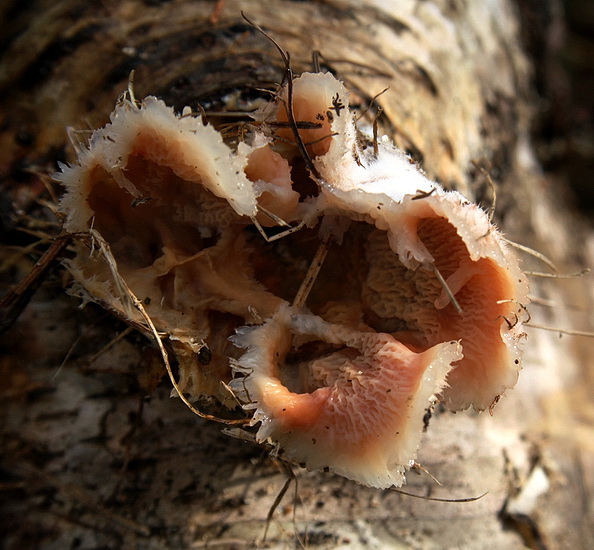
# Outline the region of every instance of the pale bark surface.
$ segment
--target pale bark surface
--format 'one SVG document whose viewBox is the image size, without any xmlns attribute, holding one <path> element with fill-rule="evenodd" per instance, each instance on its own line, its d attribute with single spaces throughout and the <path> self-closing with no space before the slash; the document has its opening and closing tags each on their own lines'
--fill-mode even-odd
<svg viewBox="0 0 594 550">
<path fill-rule="evenodd" d="M 297 470 L 298 490 L 289 489 L 270 524 L 266 543 L 262 542 L 268 512 L 287 475 L 262 449 L 221 433 L 221 426 L 198 419 L 177 399 L 170 399 L 169 381 L 162 379 L 158 354 L 148 341 L 134 332 L 114 341 L 127 327 L 92 305 L 83 309 L 61 289 L 67 280 L 58 273 L 41 289 L 14 326 L 2 336 L 2 527 L 6 548 L 231 548 L 270 547 L 349 548 L 591 548 L 594 544 L 594 428 L 592 340 L 530 329 L 518 388 L 504 396 L 492 415 L 436 413 L 425 436 L 418 461 L 444 485 L 440 488 L 428 475 L 409 473 L 407 491 L 447 499 L 489 494 L 470 503 L 437 503 L 370 489 L 336 477 Z M 268 2 L 228 0 L 222 3 L 191 1 L 37 1 L 22 9 L 17 1 L 0 5 L 5 49 L 0 66 L 1 109 L 0 148 L 4 245 L 5 284 L 20 279 L 32 265 L 28 254 L 14 261 L 15 248 L 34 241 L 21 231 L 56 234 L 59 227 L 46 207 L 45 178 L 27 172 L 27 166 L 51 173 L 57 159 L 73 159 L 64 128 L 93 128 L 104 124 L 134 67 L 136 96 L 156 94 L 175 106 L 239 107 L 259 88 L 281 80 L 283 65 L 271 44 L 240 18 L 241 8 L 292 53 L 295 72 L 311 68 L 311 52 L 321 51 L 322 66 L 333 70 L 364 103 L 389 86 L 380 99 L 383 129 L 420 161 L 430 176 L 490 205 L 490 189 L 472 161 L 484 162 L 498 186 L 496 220 L 511 238 L 546 253 L 564 273 L 594 262 L 594 236 L 563 208 L 562 189 L 542 173 L 534 157 L 529 132 L 535 96 L 531 89 L 531 66 L 521 47 L 519 14 L 512 2 L 434 1 L 370 1 Z M 560 305 L 552 310 L 536 304 L 530 309 L 534 322 L 591 330 L 594 293 L 588 278 L 535 280 L 532 293 Z M 526 255 L 524 268 L 542 271 L 547 267 Z"/>
</svg>

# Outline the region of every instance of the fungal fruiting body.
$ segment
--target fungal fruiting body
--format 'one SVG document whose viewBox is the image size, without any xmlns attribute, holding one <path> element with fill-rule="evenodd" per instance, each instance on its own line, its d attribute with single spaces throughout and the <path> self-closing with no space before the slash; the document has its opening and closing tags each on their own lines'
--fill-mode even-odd
<svg viewBox="0 0 594 550">
<path fill-rule="evenodd" d="M 359 331 L 347 326 L 331 324 L 317 316 L 295 313 L 289 306 L 282 306 L 263 326 L 242 328 L 234 339 L 237 345 L 249 349 L 236 364 L 235 369 L 246 374 L 245 387 L 234 384 L 239 394 L 249 395 L 252 402 L 246 406 L 254 409 L 253 421 L 261 423 L 256 437 L 261 441 L 272 440 L 285 452 L 285 457 L 314 469 L 328 468 L 339 474 L 378 488 L 403 484 L 405 467 L 416 453 L 427 409 L 445 384 L 445 379 L 454 361 L 462 358 L 460 345 L 456 342 L 441 343 L 417 354 L 390 335 L 369 330 Z M 329 344 L 337 350 L 290 366 L 287 356 L 295 340 Z"/>
<path fill-rule="evenodd" d="M 330 74 L 304 74 L 293 80 L 290 98 L 286 87 L 254 115 L 255 122 L 240 143 L 230 146 L 217 130 L 186 110 L 181 116 L 153 97 L 138 103 L 122 98 L 106 127 L 94 132 L 87 147 L 78 149 L 78 164 L 63 168 L 57 177 L 68 189 L 62 202 L 66 230 L 77 234 L 92 229 L 106 240 L 112 257 L 108 266 L 98 253 L 90 257 L 81 244 L 69 267 L 83 293 L 142 326 L 143 318 L 126 304 L 116 280 L 120 277 L 143 304 L 157 330 L 168 336 L 179 365 L 181 389 L 195 399 L 212 396 L 230 407 L 240 403 L 257 427 L 256 440 L 272 445 L 278 454 L 313 469 L 327 469 L 370 486 L 385 487 L 404 484 L 404 473 L 417 456 L 425 414 L 441 399 L 451 410 L 488 408 L 516 382 L 520 361 L 519 344 L 527 294 L 526 279 L 505 242 L 484 211 L 455 191 L 446 191 L 425 177 L 404 153 L 383 138 L 374 143 L 357 129 L 345 87 Z"/>
</svg>

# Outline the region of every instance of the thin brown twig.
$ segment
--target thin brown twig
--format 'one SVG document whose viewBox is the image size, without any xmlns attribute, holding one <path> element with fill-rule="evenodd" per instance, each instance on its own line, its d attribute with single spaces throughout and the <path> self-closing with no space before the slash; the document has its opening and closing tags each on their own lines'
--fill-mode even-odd
<svg viewBox="0 0 594 550">
<path fill-rule="evenodd" d="M 556 279 L 569 278 L 576 278 L 584 276 L 590 273 L 591 271 L 588 267 L 578 272 L 572 273 L 549 273 L 545 272 L 525 271 L 524 272 L 526 275 L 531 276 L 545 278 L 552 278 Z"/>
<path fill-rule="evenodd" d="M 112 254 L 108 244 L 96 230 L 91 229 L 89 232 L 92 242 L 96 243 L 101 254 L 104 260 L 108 265 L 117 288 L 122 294 L 122 303 L 125 308 L 128 302 L 130 302 L 130 306 L 137 310 L 144 320 L 158 348 L 172 384 L 178 395 L 182 401 L 193 413 L 202 418 L 228 425 L 244 425 L 250 423 L 250 419 L 226 419 L 202 412 L 195 407 L 186 397 L 177 382 L 172 370 L 167 351 L 164 346 L 161 335 L 157 330 L 151 318 L 146 311 L 142 303 L 134 293 L 119 273 L 115 259 Z"/>
<path fill-rule="evenodd" d="M 443 484 L 432 474 L 424 467 L 419 463 L 415 461 L 412 466 L 411 469 L 419 470 L 419 471 L 424 473 L 430 477 L 439 487 L 443 486 Z"/>
<path fill-rule="evenodd" d="M 321 71 L 321 67 L 320 62 L 321 52 L 318 50 L 314 50 L 312 53 L 312 62 L 313 72 L 316 73 L 320 73 Z"/>
<path fill-rule="evenodd" d="M 29 273 L 16 285 L 7 292 L 0 300 L 0 309 L 4 309 L 7 311 L 2 312 L 2 318 L 0 322 L 0 334 L 7 330 L 17 319 L 24 309 L 56 260 L 62 255 L 71 240 L 71 236 L 66 234 L 56 237 L 51 245 L 33 267 Z"/>
<path fill-rule="evenodd" d="M 118 342 L 124 338 L 135 330 L 133 326 L 129 326 L 122 331 L 113 338 L 88 360 L 88 364 L 91 364 L 110 349 Z"/>
<path fill-rule="evenodd" d="M 381 71 L 377 68 L 362 62 L 359 62 L 345 58 L 329 58 L 324 56 L 321 52 L 316 52 L 318 53 L 318 57 L 323 58 L 325 62 L 329 65 L 334 64 L 346 64 L 363 69 L 365 69 L 369 71 L 377 76 L 387 78 L 392 78 L 393 75 L 383 71 Z"/>
<path fill-rule="evenodd" d="M 365 110 L 362 111 L 358 116 L 356 120 L 357 123 L 361 118 L 365 116 L 377 99 L 389 90 L 389 87 L 385 87 L 382 91 L 378 93 L 370 100 L 368 105 Z M 375 118 L 377 119 L 381 113 L 382 112 L 382 108 L 378 104 L 378 110 L 377 114 Z"/>
<path fill-rule="evenodd" d="M 434 263 L 432 263 L 431 267 L 437 278 L 440 283 L 448 296 L 454 307 L 459 314 L 463 314 L 463 310 L 456 298 L 454 294 L 447 283 L 445 279 Z"/>
<path fill-rule="evenodd" d="M 491 205 L 488 210 L 488 216 L 489 222 L 492 222 L 496 210 L 497 196 L 496 187 L 494 182 L 489 172 L 482 166 L 476 161 L 472 161 L 473 165 L 482 173 L 486 180 L 488 184 L 492 194 L 492 201 Z"/>
<path fill-rule="evenodd" d="M 280 504 L 288 489 L 293 478 L 289 476 L 285 482 L 283 486 L 277 495 L 269 510 L 266 518 L 266 522 L 264 531 L 262 539 L 262 543 L 265 544 L 270 524 L 273 516 L 276 510 Z"/>
<path fill-rule="evenodd" d="M 547 265 L 556 272 L 557 270 L 555 265 L 552 260 L 551 260 L 543 254 L 529 247 L 520 244 L 515 242 L 508 239 L 504 239 L 509 245 L 534 257 L 538 259 Z"/>
<path fill-rule="evenodd" d="M 378 140 L 378 120 L 384 110 L 379 105 L 372 124 L 373 140 L 373 144 L 374 156 L 376 159 L 379 153 Z"/>
<path fill-rule="evenodd" d="M 538 329 L 552 332 L 556 332 L 572 336 L 576 336 L 594 338 L 594 332 L 588 331 L 583 331 L 577 330 L 567 329 L 534 323 L 530 322 L 531 323 L 524 323 L 525 326 Z"/>
<path fill-rule="evenodd" d="M 329 249 L 330 243 L 330 238 L 326 237 L 320 244 L 311 262 L 305 277 L 300 286 L 293 302 L 293 307 L 300 308 L 304 305 L 316 280 Z"/>
<path fill-rule="evenodd" d="M 439 502 L 450 503 L 467 503 L 474 502 L 481 499 L 489 493 L 487 492 L 475 497 L 470 497 L 458 499 L 452 499 L 432 497 L 410 493 L 397 488 L 390 488 L 389 490 L 403 495 L 424 500 Z"/>
<path fill-rule="evenodd" d="M 69 349 L 64 358 L 59 366 L 56 370 L 52 377 L 52 381 L 58 377 L 81 341 L 87 336 L 97 323 L 103 320 L 109 314 L 105 313 L 98 318 L 94 321 L 86 326 L 84 330 L 79 335 L 71 345 Z"/>
</svg>

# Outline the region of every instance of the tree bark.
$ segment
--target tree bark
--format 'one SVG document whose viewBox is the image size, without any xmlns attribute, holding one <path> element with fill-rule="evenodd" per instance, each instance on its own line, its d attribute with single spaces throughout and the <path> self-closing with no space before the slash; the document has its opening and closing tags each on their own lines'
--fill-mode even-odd
<svg viewBox="0 0 594 550">
<path fill-rule="evenodd" d="M 95 128 L 105 123 L 133 68 L 135 96 L 157 95 L 176 108 L 201 105 L 207 110 L 238 109 L 282 79 L 283 63 L 273 45 L 241 17 L 241 9 L 290 53 L 295 73 L 312 68 L 312 52 L 319 50 L 322 67 L 334 72 L 352 91 L 353 102 L 367 105 L 378 94 L 383 131 L 421 163 L 428 175 L 489 207 L 493 199 L 488 182 L 476 163 L 486 168 L 497 186 L 496 220 L 510 238 L 547 255 L 562 273 L 577 271 L 594 258 L 594 236 L 564 205 L 564 189 L 542 172 L 534 154 L 530 132 L 534 114 L 531 63 L 522 48 L 520 15 L 514 2 L 430 1 L 391 2 L 321 1 L 102 1 L 77 0 L 14 2 L 2 5 L 4 52 L 0 66 L 0 86 L 3 96 L 0 127 L 5 286 L 23 277 L 43 247 L 36 240 L 60 231 L 51 206 L 58 192 L 47 176 L 59 161 L 74 158 L 64 128 Z M 65 295 L 66 277 L 56 270 L 3 338 L 2 476 L 3 534 L 7 548 L 141 548 L 188 547 L 247 548 L 262 545 L 269 511 L 287 479 L 287 472 L 256 446 L 221 433 L 221 426 L 198 419 L 177 399 L 170 399 L 170 385 L 162 377 L 158 354 L 149 342 L 91 304 L 80 310 L 78 300 Z M 591 548 L 594 544 L 594 468 L 591 339 L 532 328 L 525 346 L 524 367 L 517 387 L 505 395 L 492 413 L 436 413 L 422 445 L 418 462 L 442 483 L 439 487 L 427 474 L 408 473 L 407 492 L 442 498 L 484 497 L 467 503 L 430 502 L 392 492 L 372 490 L 337 477 L 295 469 L 294 487 L 285 495 L 266 533 L 269 547 L 356 548 Z M 566 279 L 533 278 L 531 294 L 558 305 L 549 309 L 536 300 L 530 308 L 533 323 L 592 331 L 592 286 L 586 277 Z M 548 266 L 521 251 L 525 270 L 544 271 Z"/>
</svg>

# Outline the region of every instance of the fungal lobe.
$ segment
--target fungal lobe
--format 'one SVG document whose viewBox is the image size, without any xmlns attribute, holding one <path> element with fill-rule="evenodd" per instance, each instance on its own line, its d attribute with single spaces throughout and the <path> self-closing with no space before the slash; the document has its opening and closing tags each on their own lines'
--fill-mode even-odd
<svg viewBox="0 0 594 550">
<path fill-rule="evenodd" d="M 240 404 L 257 429 L 257 440 L 312 469 L 327 469 L 373 487 L 400 486 L 418 451 L 426 413 L 441 399 L 452 410 L 487 408 L 516 383 L 528 285 L 517 261 L 485 212 L 455 191 L 446 191 L 430 180 L 384 136 L 374 143 L 357 128 L 346 88 L 333 75 L 304 73 L 293 81 L 291 106 L 295 124 L 291 129 L 288 86 L 255 115 L 256 122 L 237 145 L 226 142 L 217 129 L 186 110 L 180 115 L 152 96 L 139 103 L 122 98 L 108 125 L 92 133 L 87 147 L 78 147 L 78 160 L 56 176 L 67 189 L 61 204 L 67 231 L 101 236 L 109 248 L 110 260 L 79 243 L 69 266 L 80 295 L 103 304 L 140 327 L 145 322 L 140 313 L 127 306 L 118 276 L 142 302 L 155 327 L 168 338 L 179 365 L 179 387 L 193 399 L 214 398 L 230 408 Z M 301 157 L 304 147 L 311 159 Z"/>
<path fill-rule="evenodd" d="M 316 469 L 328 466 L 331 471 L 373 486 L 384 487 L 403 484 L 404 467 L 415 454 L 419 444 L 424 413 L 444 385 L 453 362 L 461 358 L 461 346 L 456 342 L 442 343 L 417 354 L 388 334 L 368 330 L 361 332 L 343 325 L 333 325 L 316 316 L 295 313 L 289 306 L 284 306 L 264 325 L 242 330 L 234 340 L 236 344 L 249 350 L 238 360 L 235 369 L 248 374 L 242 387 L 235 379 L 234 386 L 240 396 L 242 392 L 250 395 L 255 408 L 254 419 L 261 422 L 257 437 L 260 441 L 272 440 L 285 450 L 286 457 Z M 286 356 L 276 345 L 291 339 L 315 339 L 337 347 L 335 351 L 314 359 L 291 365 Z M 295 380 L 295 370 L 299 371 L 300 379 Z"/>
</svg>

